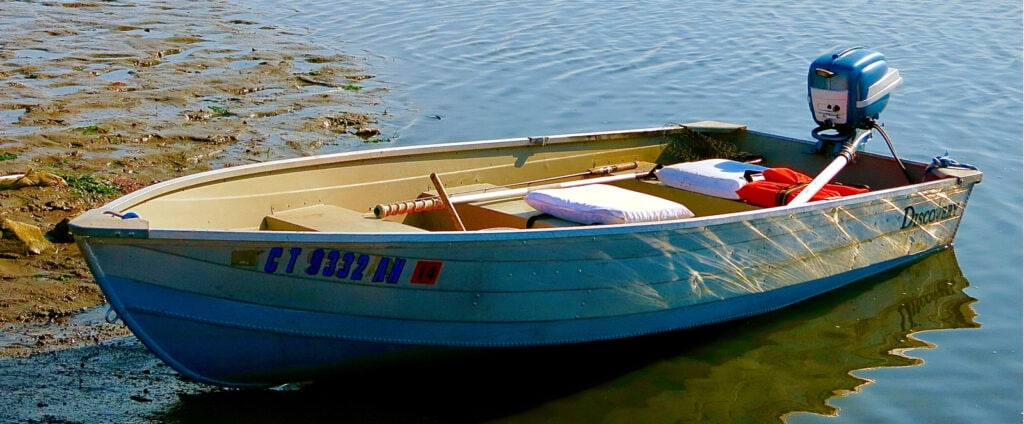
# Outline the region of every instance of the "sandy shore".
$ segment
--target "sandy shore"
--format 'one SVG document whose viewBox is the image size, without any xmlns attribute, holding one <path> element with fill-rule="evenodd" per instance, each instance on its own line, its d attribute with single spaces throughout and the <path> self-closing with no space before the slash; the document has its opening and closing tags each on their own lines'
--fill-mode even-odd
<svg viewBox="0 0 1024 424">
<path fill-rule="evenodd" d="M 383 112 L 377 112 L 377 98 L 385 88 L 376 86 L 354 58 L 304 41 L 301 34 L 258 23 L 259 17 L 232 4 L 216 3 L 114 2 L 5 2 L 0 43 L 0 175 L 20 174 L 32 169 L 61 177 L 65 183 L 0 189 L 0 222 L 7 220 L 38 226 L 52 242 L 38 255 L 27 251 L 6 232 L 0 242 L 0 356 L 21 355 L 95 342 L 127 333 L 123 326 L 101 323 L 76 323 L 68 317 L 105 302 L 74 244 L 67 240 L 60 222 L 148 184 L 208 169 L 322 152 L 326 148 L 342 149 L 347 145 L 382 141 L 374 124 Z"/>
</svg>

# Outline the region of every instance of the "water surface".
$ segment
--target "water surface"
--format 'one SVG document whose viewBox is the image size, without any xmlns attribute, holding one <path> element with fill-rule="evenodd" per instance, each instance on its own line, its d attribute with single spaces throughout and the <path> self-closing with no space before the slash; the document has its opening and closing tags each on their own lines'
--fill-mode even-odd
<svg viewBox="0 0 1024 424">
<path fill-rule="evenodd" d="M 710 328 L 585 349 L 558 349 L 489 356 L 427 368 L 406 368 L 281 391 L 219 390 L 180 381 L 132 339 L 34 358 L 0 360 L 5 380 L 30 382 L 4 391 L 16 404 L 4 412 L 21 420 L 60 417 L 88 421 L 163 421 L 538 422 L 1019 422 L 1021 409 L 1022 189 L 1022 13 L 1019 1 L 972 2 L 858 1 L 839 3 L 660 1 L 616 6 L 605 2 L 434 2 L 305 1 L 282 3 L 260 0 L 235 5 L 250 8 L 251 19 L 324 46 L 325 51 L 352 54 L 367 62 L 366 89 L 387 89 L 378 108 L 381 129 L 393 146 L 640 127 L 710 119 L 747 124 L 752 129 L 806 139 L 813 124 L 806 102 L 806 68 L 815 57 L 837 47 L 860 45 L 881 51 L 906 79 L 881 117 L 902 156 L 923 162 L 944 152 L 987 171 L 960 228 L 956 250 L 939 253 L 911 266 L 766 316 Z M 72 375 L 79 380 L 72 396 L 65 385 L 39 375 Z M 322 152 L 378 147 L 344 143 L 324 145 Z M 889 154 L 882 140 L 874 140 L 868 150 Z"/>
<path fill-rule="evenodd" d="M 904 363 L 859 364 L 847 370 L 856 378 L 871 380 L 851 393 L 842 385 L 813 396 L 799 390 L 801 378 L 786 380 L 793 399 L 748 411 L 734 410 L 727 420 L 778 413 L 793 422 L 820 422 L 821 412 L 845 422 L 1018 422 L 1021 410 L 1022 186 L 1022 12 L 1020 2 L 925 2 L 898 0 L 832 3 L 703 1 L 614 4 L 590 1 L 520 2 L 347 2 L 343 7 L 328 1 L 299 1 L 282 8 L 258 8 L 273 21 L 305 31 L 312 39 L 367 58 L 379 84 L 390 89 L 383 104 L 392 118 L 383 123 L 397 145 L 651 126 L 708 119 L 745 123 L 752 129 L 806 138 L 813 125 L 806 102 L 806 69 L 814 57 L 838 47 L 865 46 L 882 52 L 906 79 L 880 117 L 900 154 L 921 162 L 943 153 L 986 170 L 985 181 L 978 186 L 957 238 L 957 258 L 970 285 L 964 293 L 979 300 L 967 307 L 980 327 L 915 334 L 923 348 L 891 351 L 892 358 L 913 358 Z M 627 412 L 656 421 L 690 420 L 687 411 L 658 409 L 679 393 L 703 390 L 689 384 L 631 385 L 639 381 L 655 382 L 664 365 L 655 364 L 619 382 L 621 391 L 594 388 L 550 403 L 520 417 L 574 416 L 599 407 L 586 421 L 610 420 Z M 734 361 L 725 347 L 742 342 L 726 338 L 707 342 L 706 351 L 721 351 L 721 366 L 749 369 L 734 385 L 735 391 L 712 390 L 694 406 L 697 410 L 759 394 L 740 389 L 759 384 L 780 371 L 764 358 Z M 834 345 L 818 353 L 837 362 L 852 352 Z M 768 330 L 757 338 L 779 344 L 792 343 Z M 868 150 L 888 154 L 883 140 L 869 142 Z M 624 396 L 636 390 L 650 393 L 644 402 Z M 781 374 L 796 373 L 804 364 L 793 362 Z M 689 354 L 680 354 L 679 364 L 694 360 Z"/>
</svg>

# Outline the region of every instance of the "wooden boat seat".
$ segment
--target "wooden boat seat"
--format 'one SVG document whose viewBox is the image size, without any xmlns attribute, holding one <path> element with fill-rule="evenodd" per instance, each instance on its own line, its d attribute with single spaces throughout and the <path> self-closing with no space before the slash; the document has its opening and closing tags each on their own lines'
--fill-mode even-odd
<svg viewBox="0 0 1024 424">
<path fill-rule="evenodd" d="M 259 229 L 269 231 L 308 231 L 331 232 L 423 232 L 427 230 L 396 222 L 374 218 L 371 214 L 364 214 L 353 210 L 332 205 L 321 204 L 276 212 L 263 218 Z"/>
<path fill-rule="evenodd" d="M 461 205 L 457 208 L 464 221 L 475 223 L 471 229 L 508 228 L 524 229 L 533 228 L 552 228 L 580 226 L 581 224 L 561 219 L 544 213 L 533 208 L 521 198 L 514 198 L 477 202 Z"/>
<path fill-rule="evenodd" d="M 518 197 L 457 204 L 456 208 L 467 230 L 474 231 L 492 229 L 517 229 L 571 227 L 582 225 L 545 214 L 529 206 L 522 198 Z M 410 225 L 435 230 L 452 230 L 450 220 L 444 211 L 431 211 L 407 215 L 405 222 Z M 500 188 L 494 184 L 482 183 L 448 188 L 450 195 Z M 422 192 L 421 196 L 434 196 L 437 192 L 431 191 Z"/>
<path fill-rule="evenodd" d="M 464 221 L 473 220 L 490 227 L 515 228 L 521 229 L 567 227 L 602 223 L 606 224 L 626 222 L 650 222 L 658 220 L 692 217 L 692 212 L 683 205 L 670 200 L 611 185 L 596 184 L 591 185 L 532 192 L 524 198 L 505 199 L 475 202 L 457 208 Z"/>
</svg>

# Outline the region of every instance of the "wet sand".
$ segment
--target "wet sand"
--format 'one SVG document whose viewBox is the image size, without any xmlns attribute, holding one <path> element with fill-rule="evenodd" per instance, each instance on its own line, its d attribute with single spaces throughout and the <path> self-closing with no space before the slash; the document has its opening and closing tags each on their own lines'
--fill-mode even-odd
<svg viewBox="0 0 1024 424">
<path fill-rule="evenodd" d="M 122 325 L 105 323 L 102 319 L 74 320 L 74 315 L 105 302 L 77 250 L 60 223 L 117 197 L 153 183 L 200 171 L 254 162 L 341 150 L 369 142 L 386 142 L 374 125 L 385 112 L 379 110 L 378 96 L 387 89 L 375 83 L 355 59 L 328 47 L 306 43 L 302 34 L 258 23 L 259 17 L 235 5 L 216 2 L 4 2 L 0 28 L 5 36 L 0 41 L 0 175 L 21 174 L 33 169 L 60 176 L 63 183 L 0 190 L 0 219 L 36 225 L 54 242 L 37 255 L 4 238 L 0 246 L 0 356 L 20 356 L 95 343 L 128 334 Z"/>
</svg>

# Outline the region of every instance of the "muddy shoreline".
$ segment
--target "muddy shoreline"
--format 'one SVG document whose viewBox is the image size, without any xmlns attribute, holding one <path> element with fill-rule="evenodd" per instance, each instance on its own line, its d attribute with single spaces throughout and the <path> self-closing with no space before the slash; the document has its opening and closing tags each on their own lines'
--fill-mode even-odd
<svg viewBox="0 0 1024 424">
<path fill-rule="evenodd" d="M 39 172 L 58 177 L 55 181 L 25 186 L 0 188 L 0 222 L 12 221 L 38 227 L 50 242 L 36 254 L 5 229 L 0 240 L 0 356 L 20 356 L 96 343 L 128 334 L 122 325 L 105 323 L 102 319 L 74 320 L 74 316 L 106 302 L 61 223 L 89 209 L 150 184 L 201 171 L 262 161 L 336 151 L 367 143 L 389 142 L 375 126 L 385 113 L 377 99 L 386 89 L 361 67 L 359 59 L 305 41 L 301 34 L 259 23 L 259 17 L 230 3 L 189 3 L 187 9 L 162 3 L 96 2 L 14 2 L 4 4 L 4 39 L 0 41 L 0 176 Z"/>
</svg>

